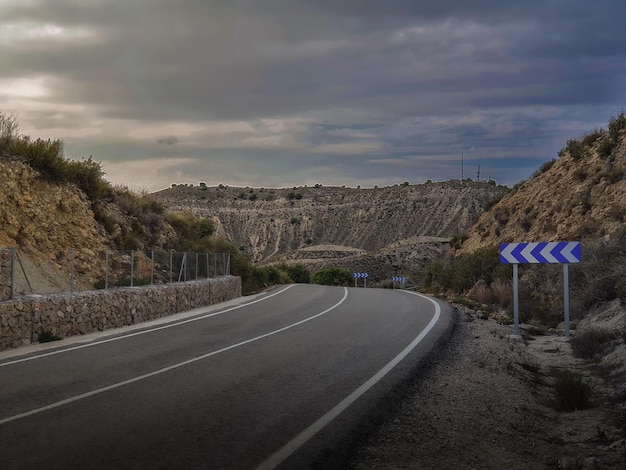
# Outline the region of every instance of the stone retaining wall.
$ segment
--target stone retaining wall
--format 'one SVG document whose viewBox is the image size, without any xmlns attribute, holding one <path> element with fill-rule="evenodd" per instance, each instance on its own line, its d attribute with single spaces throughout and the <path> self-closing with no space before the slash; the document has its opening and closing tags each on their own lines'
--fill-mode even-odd
<svg viewBox="0 0 626 470">
<path fill-rule="evenodd" d="M 123 288 L 108 290 L 88 291 L 40 296 L 31 296 L 0 302 L 0 350 L 19 347 L 37 341 L 42 333 L 63 337 L 78 335 L 129 325 L 229 300 L 241 296 L 241 277 L 225 276 L 201 281 L 161 285 Z"/>
<path fill-rule="evenodd" d="M 10 299 L 12 294 L 11 290 L 12 280 L 11 276 L 12 264 L 12 251 L 9 249 L 0 249 L 0 301 Z"/>
</svg>

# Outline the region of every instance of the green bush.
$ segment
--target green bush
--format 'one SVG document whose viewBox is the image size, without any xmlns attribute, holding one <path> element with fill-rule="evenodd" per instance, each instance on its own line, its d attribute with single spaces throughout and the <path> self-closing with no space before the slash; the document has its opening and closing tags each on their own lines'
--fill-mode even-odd
<svg viewBox="0 0 626 470">
<path fill-rule="evenodd" d="M 554 405 L 557 410 L 570 412 L 585 409 L 590 406 L 590 400 L 594 390 L 594 386 L 590 378 L 584 378 L 580 373 L 568 370 L 562 370 L 556 373 L 554 388 Z"/>
<path fill-rule="evenodd" d="M 587 151 L 588 149 L 583 143 L 576 139 L 569 139 L 566 145 L 565 150 L 569 153 L 573 160 L 577 161 L 581 159 L 587 155 Z"/>
<path fill-rule="evenodd" d="M 303 263 L 298 263 L 296 264 L 285 264 L 279 265 L 280 269 L 286 272 L 290 279 L 295 283 L 311 283 L 311 276 L 310 272 Z"/>
<path fill-rule="evenodd" d="M 599 155 L 604 158 L 608 158 L 613 152 L 618 145 L 620 140 L 620 135 L 623 129 L 626 129 L 626 117 L 623 110 L 618 115 L 611 118 L 608 127 L 608 131 L 599 142 L 597 149 Z"/>
<path fill-rule="evenodd" d="M 583 145 L 590 147 L 594 145 L 595 143 L 604 133 L 603 129 L 595 129 L 595 130 L 583 136 L 582 141 Z"/>
<path fill-rule="evenodd" d="M 470 254 L 462 254 L 456 257 L 451 257 L 446 260 L 435 261 L 426 269 L 423 281 L 426 288 L 438 290 L 451 290 L 459 295 L 472 288 L 480 279 L 489 285 L 496 279 L 510 279 L 512 275 L 510 266 L 500 264 L 498 247 L 480 249 Z"/>
<path fill-rule="evenodd" d="M 460 249 L 462 245 L 469 237 L 467 233 L 462 233 L 464 234 L 458 234 L 454 235 L 450 241 L 450 246 L 455 249 Z"/>
<path fill-rule="evenodd" d="M 355 282 L 352 274 L 348 269 L 339 267 L 328 267 L 320 270 L 313 274 L 310 281 L 314 284 L 340 286 L 350 286 Z"/>
<path fill-rule="evenodd" d="M 42 176 L 54 182 L 74 184 L 82 190 L 92 202 L 98 199 L 112 194 L 113 189 L 109 182 L 104 179 L 104 174 L 100 163 L 94 161 L 91 156 L 81 160 L 72 160 L 65 158 L 63 150 L 63 142 L 59 140 L 44 139 L 38 138 L 34 140 L 29 137 L 18 133 L 19 125 L 15 116 L 0 112 L 0 154 L 22 157 L 28 165 L 40 172 Z"/>
<path fill-rule="evenodd" d="M 620 134 L 622 130 L 626 129 L 626 116 L 623 108 L 618 115 L 610 119 L 608 127 L 609 137 L 615 142 L 619 142 Z"/>
</svg>

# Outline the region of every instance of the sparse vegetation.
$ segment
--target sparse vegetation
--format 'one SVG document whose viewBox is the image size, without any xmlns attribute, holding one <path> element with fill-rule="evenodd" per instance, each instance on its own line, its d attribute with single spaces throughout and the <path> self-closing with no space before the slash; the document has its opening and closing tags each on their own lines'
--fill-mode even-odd
<svg viewBox="0 0 626 470">
<path fill-rule="evenodd" d="M 315 272 L 311 278 L 311 282 L 314 284 L 338 286 L 349 286 L 353 284 L 354 280 L 352 274 L 348 269 L 339 267 L 328 267 Z"/>
<path fill-rule="evenodd" d="M 557 410 L 569 412 L 586 409 L 590 406 L 590 400 L 594 390 L 594 386 L 590 378 L 586 378 L 577 372 L 569 370 L 560 370 L 555 374 L 554 391 L 554 405 Z"/>
<path fill-rule="evenodd" d="M 464 241 L 468 239 L 468 237 L 469 237 L 467 233 L 461 233 L 463 234 L 458 234 L 454 235 L 450 241 L 450 246 L 454 249 L 460 249 Z"/>
<path fill-rule="evenodd" d="M 42 176 L 54 182 L 74 184 L 82 190 L 91 201 L 111 195 L 113 188 L 104 178 L 104 173 L 99 162 L 94 161 L 91 156 L 78 160 L 67 159 L 64 155 L 62 141 L 38 138 L 34 140 L 27 136 L 19 133 L 19 124 L 15 115 L 10 115 L 0 112 L 0 155 L 21 157 L 32 167 L 40 172 Z"/>
<path fill-rule="evenodd" d="M 580 160 L 587 155 L 588 148 L 580 141 L 576 139 L 572 138 L 567 141 L 566 147 L 559 152 L 559 157 L 561 157 L 567 152 L 575 162 L 576 161 Z"/>
<path fill-rule="evenodd" d="M 536 177 L 550 170 L 554 165 L 557 161 L 557 159 L 555 158 L 550 160 L 543 163 L 540 167 L 532 176 L 532 177 Z"/>
<path fill-rule="evenodd" d="M 611 342 L 619 336 L 615 333 L 610 331 L 599 329 L 591 329 L 584 332 L 576 334 L 570 341 L 573 353 L 577 357 L 587 359 L 591 359 L 607 353 Z"/>
<path fill-rule="evenodd" d="M 452 257 L 432 263 L 426 270 L 424 280 L 425 287 L 432 291 L 439 292 L 448 290 L 460 294 L 466 292 L 478 282 L 482 281 L 489 285 L 497 279 L 509 279 L 513 276 L 510 266 L 500 264 L 497 246 L 479 250 L 470 254 L 462 254 L 456 257 Z"/>
</svg>

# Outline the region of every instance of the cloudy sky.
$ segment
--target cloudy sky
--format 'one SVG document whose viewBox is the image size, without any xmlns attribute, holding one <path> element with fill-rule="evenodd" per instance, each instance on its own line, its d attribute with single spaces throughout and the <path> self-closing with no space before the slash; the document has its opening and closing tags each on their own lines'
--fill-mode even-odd
<svg viewBox="0 0 626 470">
<path fill-rule="evenodd" d="M 178 183 L 272 187 L 320 184 L 370 187 L 405 182 L 441 181 L 461 177 L 461 154 L 465 159 L 464 176 L 475 178 L 479 164 L 481 178 L 511 185 L 525 178 L 563 147 L 567 139 L 603 126 L 626 105 L 626 1 L 620 0 L 209 0 L 0 0 L 0 111 L 17 114 L 24 134 L 64 140 L 67 157 L 90 156 L 102 163 L 110 181 L 139 190 L 156 190 Z"/>
</svg>

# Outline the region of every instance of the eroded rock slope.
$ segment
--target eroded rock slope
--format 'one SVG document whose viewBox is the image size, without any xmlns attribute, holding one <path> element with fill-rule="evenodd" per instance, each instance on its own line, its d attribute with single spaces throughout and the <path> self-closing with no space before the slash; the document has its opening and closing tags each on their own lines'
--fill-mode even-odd
<svg viewBox="0 0 626 470">
<path fill-rule="evenodd" d="M 215 221 L 217 233 L 226 236 L 259 263 L 296 261 L 308 264 L 314 269 L 330 265 L 337 265 L 373 274 L 378 281 L 395 274 L 414 275 L 431 259 L 445 249 L 450 238 L 469 229 L 488 202 L 501 195 L 506 189 L 489 183 L 450 181 L 417 185 L 398 185 L 390 187 L 367 189 L 328 187 L 321 186 L 275 189 L 192 186 L 178 186 L 155 193 L 155 197 L 173 210 L 180 211 L 190 210 L 204 217 L 211 217 Z"/>
</svg>

